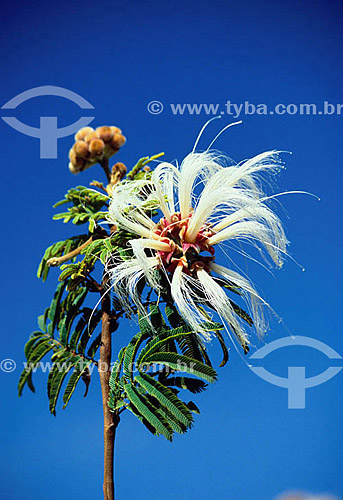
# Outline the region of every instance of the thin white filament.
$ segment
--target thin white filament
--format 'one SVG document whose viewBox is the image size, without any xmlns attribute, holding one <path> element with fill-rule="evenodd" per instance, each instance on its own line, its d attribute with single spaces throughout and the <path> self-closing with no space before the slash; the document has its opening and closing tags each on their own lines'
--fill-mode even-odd
<svg viewBox="0 0 343 500">
<path fill-rule="evenodd" d="M 229 128 L 236 125 L 241 124 L 243 123 L 241 119 L 240 121 L 234 122 L 229 124 L 222 129 L 216 136 L 210 144 L 207 149 L 208 150 L 210 150 L 212 146 L 216 141 L 222 134 L 225 131 Z"/>
<path fill-rule="evenodd" d="M 192 151 L 193 152 L 195 151 L 201 137 L 203 133 L 209 124 L 213 121 L 221 118 L 221 115 L 217 116 L 216 116 L 208 120 L 201 129 L 195 142 Z"/>
</svg>

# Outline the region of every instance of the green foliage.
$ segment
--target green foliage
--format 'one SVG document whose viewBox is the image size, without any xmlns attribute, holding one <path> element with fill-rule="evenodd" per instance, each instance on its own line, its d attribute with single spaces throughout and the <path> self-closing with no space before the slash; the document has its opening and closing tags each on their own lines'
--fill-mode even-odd
<svg viewBox="0 0 343 500">
<path fill-rule="evenodd" d="M 53 220 L 63 220 L 64 223 L 71 222 L 76 225 L 92 222 L 93 226 L 95 221 L 102 219 L 106 216 L 106 212 L 103 208 L 107 208 L 108 200 L 108 196 L 99 192 L 99 191 L 82 186 L 78 186 L 69 190 L 68 191 L 63 199 L 55 204 L 54 208 L 67 204 L 71 204 L 73 206 L 68 207 L 66 212 L 58 213 L 53 216 Z"/>
<path fill-rule="evenodd" d="M 88 233 L 73 236 L 62 241 L 54 243 L 47 248 L 39 265 L 37 273 L 38 278 L 47 279 L 51 266 L 60 266 L 61 272 L 57 288 L 50 306 L 38 318 L 39 331 L 33 332 L 25 347 L 26 366 L 20 377 L 18 389 L 20 396 L 26 384 L 34 393 L 35 389 L 32 380 L 32 376 L 45 356 L 50 354 L 52 363 L 48 378 L 48 394 L 51 413 L 55 414 L 57 401 L 65 380 L 69 377 L 63 396 L 64 409 L 68 403 L 80 379 L 84 381 L 88 389 L 90 378 L 89 365 L 96 362 L 94 358 L 101 344 L 101 335 L 94 333 L 101 319 L 100 309 L 93 310 L 82 305 L 89 292 L 98 291 L 99 286 L 90 275 L 97 263 L 105 265 L 109 256 L 117 252 L 123 256 L 127 255 L 127 241 L 136 236 L 120 230 L 110 234 L 98 222 L 106 220 L 109 200 L 107 194 L 95 189 L 83 186 L 78 186 L 69 190 L 61 201 L 57 202 L 54 207 L 66 206 L 66 211 L 54 215 L 53 219 L 80 225 L 88 223 Z M 142 178 L 151 174 L 143 170 L 148 163 L 161 155 L 142 158 L 130 172 L 130 179 Z M 119 303 L 114 300 L 113 304 L 119 309 Z M 102 183 L 93 183 L 98 187 L 102 187 Z"/>
<path fill-rule="evenodd" d="M 195 394 L 205 390 L 207 383 L 216 381 L 217 375 L 213 368 L 202 358 L 200 350 L 196 351 L 198 358 L 184 355 L 178 346 L 188 338 L 193 337 L 194 333 L 184 323 L 176 310 L 172 310 L 171 306 L 166 306 L 166 314 L 169 324 L 168 326 L 158 305 L 152 305 L 147 316 L 139 317 L 140 332 L 134 336 L 128 345 L 122 349 L 112 371 L 110 382 L 109 408 L 114 412 L 129 409 L 153 434 L 162 435 L 167 439 L 171 441 L 175 432 L 182 434 L 188 430 L 193 424 L 193 411 L 196 407 L 193 402 L 189 407 L 189 402 L 185 402 L 179 397 L 180 388 Z M 218 324 L 209 322 L 206 326 L 209 331 L 216 332 L 223 328 Z M 187 377 L 181 376 L 180 373 L 187 373 Z M 173 328 L 171 323 L 180 325 Z"/>
<path fill-rule="evenodd" d="M 104 265 L 109 255 L 117 252 L 124 255 L 127 250 L 127 241 L 138 236 L 119 230 L 110 236 L 99 222 L 106 221 L 108 213 L 109 196 L 93 188 L 78 186 L 71 189 L 65 194 L 64 198 L 55 204 L 53 208 L 69 205 L 64 212 L 58 213 L 53 216 L 53 220 L 63 220 L 64 223 L 71 222 L 76 225 L 88 224 L 88 234 L 77 235 L 62 241 L 56 242 L 47 248 L 37 270 L 37 276 L 45 281 L 49 273 L 50 266 L 55 264 L 47 263 L 51 259 L 58 259 L 75 251 L 90 239 L 94 240 L 74 256 L 69 259 L 70 263 L 61 265 L 60 281 L 69 279 L 69 287 L 73 287 L 83 282 L 99 261 Z M 132 180 L 149 177 L 151 172 L 142 171 L 152 160 L 162 157 L 162 153 L 153 156 L 141 158 L 129 173 L 127 177 Z M 77 255 L 84 255 L 83 259 L 77 262 Z M 102 183 L 93 183 L 98 187 Z"/>
<path fill-rule="evenodd" d="M 89 291 L 87 287 L 80 286 L 66 293 L 67 282 L 59 283 L 50 306 L 46 310 L 44 314 L 38 317 L 38 323 L 40 330 L 33 333 L 25 346 L 26 365 L 20 377 L 18 388 L 20 397 L 26 384 L 33 392 L 35 391 L 32 381 L 32 374 L 37 370 L 42 359 L 49 353 L 51 357 L 51 362 L 47 385 L 50 412 L 56 415 L 56 406 L 64 382 L 70 373 L 71 374 L 63 395 L 64 408 L 66 407 L 81 377 L 88 386 L 90 377 L 84 377 L 91 363 L 96 363 L 94 357 L 100 345 L 99 335 L 92 342 L 86 355 L 87 345 L 100 321 L 101 317 L 100 311 L 83 306 L 84 302 Z M 58 339 L 54 334 L 58 333 Z"/>
<path fill-rule="evenodd" d="M 155 160 L 163 156 L 164 155 L 163 151 L 162 153 L 157 154 L 150 157 L 149 156 L 140 158 L 137 163 L 131 170 L 127 175 L 127 179 L 132 180 L 137 180 L 143 177 L 145 177 L 148 175 L 144 172 L 142 172 L 143 168 L 148 165 L 151 161 Z"/>
<path fill-rule="evenodd" d="M 37 276 L 45 281 L 48 275 L 49 271 L 51 265 L 57 265 L 50 260 L 59 259 L 65 255 L 66 261 L 70 260 L 70 263 L 61 266 L 62 272 L 59 279 L 64 280 L 71 278 L 76 283 L 70 283 L 70 287 L 80 282 L 92 271 L 96 263 L 100 259 L 104 265 L 107 252 L 116 250 L 117 244 L 113 249 L 111 245 L 104 242 L 111 239 L 106 232 L 98 223 L 101 221 L 106 220 L 109 197 L 99 191 L 82 186 L 78 186 L 69 190 L 63 199 L 55 204 L 54 207 L 58 207 L 65 204 L 70 204 L 66 212 L 58 213 L 53 216 L 53 220 L 63 220 L 63 222 L 72 222 L 77 225 L 88 223 L 88 234 L 83 234 L 55 243 L 48 247 L 43 256 L 37 272 Z M 81 262 L 76 262 L 77 258 L 80 254 L 85 256 Z M 82 247 L 87 241 L 91 242 L 84 248 Z M 70 253 L 72 255 L 69 259 L 67 258 Z M 72 252 L 76 252 L 75 257 Z M 81 250 L 77 251 L 80 246 Z"/>
<path fill-rule="evenodd" d="M 50 268 L 47 264 L 48 260 L 55 257 L 60 257 L 69 253 L 74 250 L 87 240 L 88 236 L 83 234 L 69 238 L 63 241 L 58 242 L 53 244 L 47 248 L 39 265 L 37 272 L 37 278 L 42 278 L 44 282 L 47 278 Z"/>
<path fill-rule="evenodd" d="M 32 377 L 45 356 L 49 355 L 52 361 L 47 381 L 47 389 L 50 412 L 55 415 L 60 395 L 63 401 L 63 409 L 67 406 L 80 380 L 85 383 L 87 393 L 91 377 L 91 365 L 97 365 L 95 357 L 101 344 L 101 335 L 98 328 L 101 320 L 101 311 L 99 306 L 94 309 L 84 304 L 89 292 L 103 293 L 101 286 L 91 275 L 98 263 L 103 271 L 116 254 L 122 259 L 130 258 L 133 252 L 128 246 L 128 241 L 138 237 L 113 226 L 109 228 L 100 222 L 106 221 L 109 199 L 108 195 L 92 188 L 80 186 L 70 189 L 54 207 L 66 206 L 64 211 L 55 215 L 53 219 L 72 223 L 77 226 L 89 224 L 84 234 L 76 235 L 50 245 L 45 252 L 36 275 L 46 281 L 51 266 L 60 266 L 59 282 L 50 306 L 38 318 L 39 330 L 32 333 L 25 347 L 26 366 L 20 377 L 18 389 L 20 396 L 26 385 L 34 392 Z M 162 435 L 170 441 L 175 433 L 183 434 L 193 425 L 194 415 L 201 413 L 193 401 L 185 401 L 189 393 L 194 395 L 202 392 L 218 378 L 201 338 L 184 322 L 172 301 L 166 277 L 157 272 L 162 291 L 158 303 L 151 299 L 151 289 L 147 293 L 145 280 L 141 279 L 137 288 L 146 307 L 146 314 L 141 314 L 133 304 L 132 311 L 138 314 L 139 332 L 131 338 L 126 346 L 122 348 L 114 365 L 110 379 L 109 409 L 117 415 L 128 409 L 155 435 Z M 230 357 L 222 332 L 222 325 L 211 321 L 203 310 L 208 321 L 203 326 L 219 342 L 223 355 L 220 366 L 224 366 Z M 145 168 L 149 162 L 160 157 L 162 154 L 141 158 L 127 175 L 128 181 L 151 177 L 151 172 Z M 125 314 L 117 297 L 111 297 L 112 316 L 110 320 L 112 333 L 118 326 L 118 319 Z M 238 316 L 251 326 L 252 318 L 232 300 L 231 305 Z M 238 295 L 241 291 L 228 280 L 215 278 L 221 286 Z M 155 204 L 151 202 L 150 206 L 145 208 L 150 215 L 154 213 Z M 103 189 L 103 184 L 94 181 L 93 186 Z M 206 303 L 204 296 L 197 306 Z"/>
<path fill-rule="evenodd" d="M 250 315 L 238 305 L 234 302 L 231 299 L 230 301 L 231 305 L 236 314 L 251 326 L 253 325 L 253 321 Z"/>
<path fill-rule="evenodd" d="M 164 381 L 165 385 L 169 385 L 190 391 L 191 393 L 196 394 L 202 392 L 206 389 L 207 385 L 203 380 L 196 379 L 189 377 L 184 377 L 176 376 L 174 377 L 170 377 Z"/>
</svg>

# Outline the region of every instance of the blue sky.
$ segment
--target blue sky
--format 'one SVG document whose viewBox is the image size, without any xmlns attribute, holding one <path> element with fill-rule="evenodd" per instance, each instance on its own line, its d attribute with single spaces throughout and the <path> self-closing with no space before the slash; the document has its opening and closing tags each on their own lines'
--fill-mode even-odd
<svg viewBox="0 0 343 500">
<path fill-rule="evenodd" d="M 56 85 L 75 91 L 94 105 L 94 125 L 111 124 L 120 126 L 128 140 L 117 159 L 131 166 L 139 157 L 164 151 L 168 160 L 180 159 L 191 149 L 198 132 L 208 117 L 204 112 L 197 115 L 173 115 L 170 103 L 218 103 L 223 107 L 226 102 L 264 104 L 314 103 L 320 108 L 324 100 L 334 104 L 342 103 L 342 4 L 315 0 L 310 4 L 291 1 L 185 2 L 63 2 L 7 3 L 2 15 L 1 105 L 19 93 L 39 85 Z M 287 410 L 287 390 L 268 384 L 254 375 L 232 350 L 230 363 L 220 371 L 219 381 L 196 399 L 202 412 L 190 433 L 171 444 L 150 435 L 130 414 L 123 417 L 118 433 L 116 475 L 118 500 L 140 498 L 189 499 L 268 500 L 284 490 L 297 488 L 342 495 L 342 373 L 328 382 L 306 392 L 306 410 Z M 278 180 L 278 190 L 303 189 L 320 195 L 321 203 L 310 197 L 294 196 L 282 199 L 282 214 L 294 258 L 306 268 L 305 273 L 289 259 L 283 270 L 270 274 L 249 263 L 249 273 L 292 333 L 321 340 L 343 355 L 341 328 L 342 278 L 341 251 L 342 115 L 279 115 L 242 116 L 244 124 L 224 133 L 216 147 L 238 161 L 271 148 L 294 152 L 284 156 L 287 166 Z M 67 170 L 67 156 L 73 137 L 58 140 L 58 159 L 39 160 L 39 140 L 17 133 L 1 120 L 2 154 L 2 291 L 2 327 L 1 359 L 12 358 L 19 367 L 23 360 L 23 346 L 30 332 L 36 328 L 36 317 L 49 302 L 55 283 L 56 273 L 43 285 L 34 275 L 42 252 L 50 243 L 72 233 L 73 229 L 52 220 L 52 205 L 70 187 L 102 175 L 98 166 L 76 179 Z M 15 393 L 20 369 L 0 375 L 2 394 L 0 467 L 2 471 L 1 499 L 67 500 L 80 496 L 86 500 L 101 498 L 102 468 L 102 419 L 99 383 L 95 376 L 87 399 L 83 399 L 81 386 L 67 410 L 59 409 L 56 419 L 49 414 L 46 393 L 46 376 L 36 375 L 36 396 L 26 391 L 20 401 Z M 58 116 L 59 126 L 67 125 L 81 116 L 76 105 L 56 97 L 41 97 L 22 104 L 12 115 L 33 126 L 39 126 L 39 116 Z M 287 376 L 287 366 L 306 366 L 307 377 L 318 374 L 330 365 L 325 356 L 309 348 L 294 348 L 276 352 L 264 366 L 277 375 Z M 225 115 L 208 128 L 199 145 L 205 148 L 222 126 L 234 119 Z M 125 344 L 134 326 L 124 323 L 114 338 L 116 349 Z M 154 116 L 147 111 L 147 103 L 156 99 L 165 105 L 162 113 Z M 280 326 L 271 331 L 267 341 L 287 334 Z M 213 356 L 219 360 L 219 351 L 213 345 Z"/>
</svg>

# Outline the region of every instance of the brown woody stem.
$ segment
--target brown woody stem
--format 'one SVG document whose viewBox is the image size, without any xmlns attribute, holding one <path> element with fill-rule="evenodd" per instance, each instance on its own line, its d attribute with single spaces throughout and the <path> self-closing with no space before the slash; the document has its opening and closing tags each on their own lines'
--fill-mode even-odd
<svg viewBox="0 0 343 500">
<path fill-rule="evenodd" d="M 111 173 L 109 167 L 109 158 L 105 157 L 99 162 L 99 163 L 103 169 L 105 173 L 108 182 L 112 181 L 111 180 Z"/>
<path fill-rule="evenodd" d="M 109 388 L 109 383 L 111 372 L 111 361 L 112 347 L 111 336 L 112 332 L 111 325 L 111 300 L 108 291 L 108 285 L 109 279 L 106 273 L 104 273 L 102 284 L 102 297 L 101 301 L 102 317 L 102 325 L 99 370 L 102 398 L 104 421 L 104 481 L 103 486 L 104 496 L 104 500 L 114 500 L 114 446 L 116 430 L 119 423 L 119 417 L 118 412 L 112 413 L 109 408 L 108 403 L 110 386 Z"/>
</svg>

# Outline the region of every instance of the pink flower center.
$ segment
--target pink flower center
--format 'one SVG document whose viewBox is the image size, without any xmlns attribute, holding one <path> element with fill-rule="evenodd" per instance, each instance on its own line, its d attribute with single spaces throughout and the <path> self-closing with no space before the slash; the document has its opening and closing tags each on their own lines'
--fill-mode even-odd
<svg viewBox="0 0 343 500">
<path fill-rule="evenodd" d="M 176 213 L 171 216 L 171 221 L 169 222 L 164 218 L 161 219 L 153 232 L 159 236 L 161 241 L 168 243 L 171 249 L 170 252 L 157 251 L 161 262 L 170 274 L 175 270 L 177 265 L 182 264 L 184 273 L 191 274 L 199 267 L 209 270 L 209 265 L 214 259 L 214 247 L 207 243 L 208 238 L 214 234 L 209 224 L 206 224 L 200 228 L 194 243 L 189 243 L 185 241 L 185 236 L 192 213 L 187 219 L 181 219 L 180 213 Z M 201 255 L 205 251 L 209 252 L 210 256 Z"/>
</svg>

